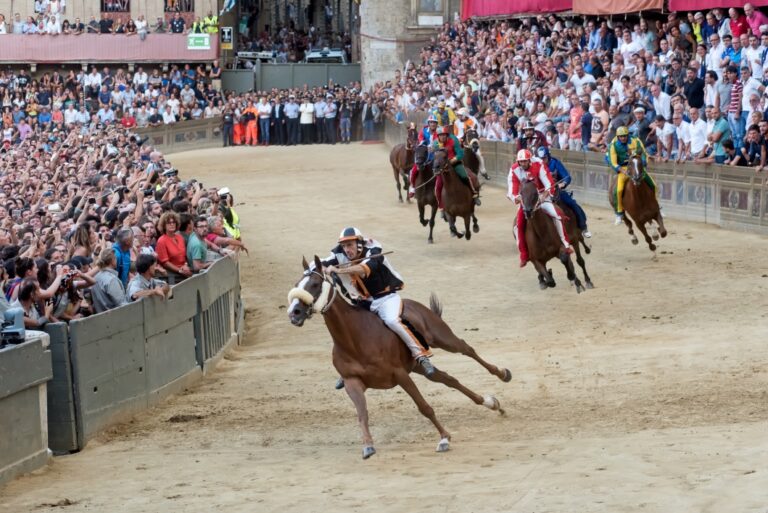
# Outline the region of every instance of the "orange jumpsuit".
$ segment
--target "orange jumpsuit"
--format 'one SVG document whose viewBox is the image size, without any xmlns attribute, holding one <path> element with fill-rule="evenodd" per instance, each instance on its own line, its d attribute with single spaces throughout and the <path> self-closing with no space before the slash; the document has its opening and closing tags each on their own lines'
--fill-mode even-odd
<svg viewBox="0 0 768 513">
<path fill-rule="evenodd" d="M 252 113 L 255 118 L 247 122 L 245 130 L 245 144 L 250 145 L 258 145 L 258 118 L 259 114 L 257 109 L 254 107 L 248 107 L 243 111 L 243 115 L 248 113 Z"/>
</svg>

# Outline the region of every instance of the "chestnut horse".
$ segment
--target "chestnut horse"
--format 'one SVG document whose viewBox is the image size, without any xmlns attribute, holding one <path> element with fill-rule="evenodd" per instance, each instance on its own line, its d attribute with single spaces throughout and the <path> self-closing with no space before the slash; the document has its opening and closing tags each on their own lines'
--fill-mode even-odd
<svg viewBox="0 0 768 513">
<path fill-rule="evenodd" d="M 413 372 L 424 374 L 420 365 L 416 364 L 409 351 L 397 335 L 386 327 L 378 317 L 366 309 L 351 305 L 339 290 L 331 277 L 324 275 L 319 257 L 315 256 L 313 269 L 303 260 L 304 273 L 301 279 L 288 295 L 288 315 L 292 324 L 299 327 L 316 312 L 321 313 L 333 341 L 332 361 L 335 368 L 344 380 L 345 388 L 356 408 L 363 439 L 363 460 L 376 453 L 369 427 L 365 393 L 367 389 L 388 389 L 399 386 L 412 398 L 421 413 L 431 421 L 441 436 L 436 450 L 440 453 L 449 449 L 450 435 L 437 419 L 432 408 L 423 397 L 409 374 Z M 511 381 L 511 372 L 485 362 L 466 342 L 455 335 L 441 317 L 441 307 L 434 293 L 430 299 L 430 309 L 413 300 L 404 299 L 402 317 L 428 346 L 469 356 L 502 381 Z M 460 391 L 475 403 L 503 414 L 499 401 L 491 395 L 482 396 L 470 390 L 446 372 L 437 369 L 429 379 Z"/>
<path fill-rule="evenodd" d="M 490 180 L 490 176 L 487 174 L 484 163 L 484 160 L 480 152 L 480 146 L 478 133 L 476 129 L 468 129 L 464 135 L 463 147 L 465 149 L 463 161 L 463 165 L 468 169 L 479 175 L 483 176 L 486 180 Z"/>
<path fill-rule="evenodd" d="M 419 214 L 419 220 L 423 227 L 429 225 L 429 230 L 428 243 L 433 244 L 433 232 L 438 205 L 436 200 L 434 183 L 435 177 L 432 171 L 431 163 L 427 162 L 429 154 L 429 150 L 427 146 L 423 145 L 418 145 L 414 152 L 414 162 L 418 169 L 415 186 L 415 197 L 417 202 Z M 424 215 L 426 206 L 431 206 L 431 214 L 428 221 Z"/>
<path fill-rule="evenodd" d="M 575 271 L 570 255 L 564 251 L 559 235 L 552 219 L 545 211 L 540 208 L 541 200 L 540 192 L 537 188 L 535 182 L 527 180 L 521 186 L 520 193 L 522 201 L 522 212 L 526 220 L 525 234 L 516 234 L 525 238 L 528 247 L 529 259 L 533 264 L 538 274 L 539 285 L 542 290 L 556 285 L 552 272 L 546 268 L 547 261 L 557 256 L 566 269 L 569 281 L 576 287 L 576 291 L 580 293 L 585 290 Z M 593 288 L 578 247 L 579 243 L 584 243 L 581 233 L 576 226 L 575 217 L 572 213 L 571 217 L 564 221 L 566 232 L 577 256 L 577 260 L 583 271 L 588 288 Z"/>
<path fill-rule="evenodd" d="M 407 131 L 406 144 L 401 143 L 394 146 L 390 153 L 390 161 L 396 183 L 396 188 L 398 193 L 399 203 L 403 202 L 402 192 L 406 192 L 406 199 L 410 204 L 410 199 L 407 194 L 409 183 L 410 172 L 414 162 L 414 150 L 418 142 L 418 136 L 415 126 L 412 122 Z"/>
<path fill-rule="evenodd" d="M 632 238 L 632 243 L 638 245 L 638 239 L 634 232 L 632 222 L 629 217 L 633 220 L 642 234 L 651 251 L 655 252 L 657 248 L 653 241 L 667 236 L 667 231 L 664 224 L 659 205 L 654 192 L 644 180 L 644 176 L 646 172 L 642 159 L 639 155 L 635 154 L 629 160 L 627 167 L 627 174 L 630 179 L 626 182 L 622 198 L 625 213 L 623 219 L 628 228 L 628 232 Z M 609 202 L 615 211 L 615 192 L 618 177 L 614 176 L 609 189 Z M 647 232 L 646 225 L 654 221 L 656 224 L 655 231 L 652 237 Z"/>
<path fill-rule="evenodd" d="M 456 174 L 449 160 L 447 151 L 443 148 L 434 150 L 434 156 L 432 167 L 434 175 L 442 174 L 443 185 L 442 194 L 442 201 L 452 235 L 461 238 L 466 235 L 467 240 L 471 240 L 471 233 L 469 227 L 471 218 L 473 224 L 472 229 L 475 233 L 479 232 L 479 227 L 477 219 L 474 213 L 475 206 L 470 188 L 462 182 L 461 178 Z M 464 219 L 465 231 L 460 233 L 455 226 L 456 217 Z M 466 169 L 470 180 L 474 180 L 479 185 L 476 178 L 471 170 Z"/>
</svg>

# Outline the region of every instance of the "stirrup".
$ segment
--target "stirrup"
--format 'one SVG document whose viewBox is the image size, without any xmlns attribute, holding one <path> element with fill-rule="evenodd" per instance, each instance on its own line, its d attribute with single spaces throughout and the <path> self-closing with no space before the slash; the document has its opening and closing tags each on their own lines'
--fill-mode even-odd
<svg viewBox="0 0 768 513">
<path fill-rule="evenodd" d="M 435 368 L 427 356 L 423 355 L 424 356 L 419 356 L 415 361 L 421 366 L 424 371 L 425 376 L 430 377 L 434 374 L 436 370 Z"/>
<path fill-rule="evenodd" d="M 617 226 L 621 225 L 623 223 L 624 217 L 623 213 L 621 214 L 616 214 L 616 219 L 615 217 L 614 225 Z"/>
<path fill-rule="evenodd" d="M 589 228 L 585 228 L 582 232 L 583 237 L 587 238 L 591 238 L 592 236 L 591 232 L 587 229 Z"/>
<path fill-rule="evenodd" d="M 345 385 L 343 378 L 340 377 L 337 381 L 335 385 L 335 389 L 338 390 L 344 389 Z"/>
<path fill-rule="evenodd" d="M 574 253 L 574 249 L 572 245 L 568 244 L 570 245 L 564 246 L 565 252 L 567 254 L 572 254 Z"/>
</svg>

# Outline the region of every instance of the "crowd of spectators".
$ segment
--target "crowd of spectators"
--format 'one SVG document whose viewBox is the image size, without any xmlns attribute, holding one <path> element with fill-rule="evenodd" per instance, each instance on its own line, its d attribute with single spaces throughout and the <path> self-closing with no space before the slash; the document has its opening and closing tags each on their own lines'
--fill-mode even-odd
<svg viewBox="0 0 768 513">
<path fill-rule="evenodd" d="M 64 116 L 41 121 L 42 108 L 36 117 L 4 116 L 5 127 L 0 152 L 0 284 L 0 313 L 15 305 L 23 309 L 26 327 L 39 327 L 50 321 L 67 321 L 113 308 L 148 295 L 167 297 L 173 284 L 207 268 L 215 259 L 247 251 L 240 236 L 239 221 L 229 189 L 204 186 L 195 180 L 183 181 L 162 154 L 122 124 L 109 122 L 94 114 L 67 120 Z M 37 94 L 32 80 L 13 81 L 12 98 L 27 99 L 29 93 Z M 13 113 L 21 112 L 22 105 L 13 105 Z"/>
<path fill-rule="evenodd" d="M 299 62 L 303 61 L 308 51 L 314 49 L 332 48 L 344 50 L 347 62 L 352 62 L 352 41 L 349 32 L 323 32 L 310 25 L 307 30 L 284 27 L 277 31 L 274 35 L 265 30 L 256 37 L 250 38 L 245 34 L 240 34 L 237 47 L 239 51 L 256 52 L 270 51 L 274 56 L 274 61 L 278 63 Z M 244 61 L 247 68 L 248 62 Z"/>
<path fill-rule="evenodd" d="M 550 147 L 604 152 L 619 126 L 627 126 L 658 160 L 713 162 L 752 166 L 758 171 L 765 168 L 768 139 L 768 58 L 768 17 L 748 3 L 742 9 L 713 9 L 707 12 L 670 13 L 654 19 L 563 19 L 554 15 L 495 21 L 455 21 L 444 25 L 421 52 L 420 61 L 396 72 L 395 78 L 382 86 L 393 96 L 399 120 L 413 113 L 440 110 L 451 124 L 461 109 L 466 109 L 467 118 L 477 122 L 482 136 L 491 140 L 507 141 L 525 137 L 523 127 L 530 125 Z"/>
<path fill-rule="evenodd" d="M 35 0 L 35 15 L 23 19 L 20 13 L 15 13 L 12 20 L 7 21 L 4 15 L 0 13 L 0 34 L 49 35 L 109 34 L 131 36 L 137 36 L 143 40 L 151 33 L 164 34 L 208 33 L 213 34 L 218 33 L 218 18 L 210 10 L 205 18 L 197 17 L 189 26 L 177 10 L 168 22 L 162 17 L 157 17 L 155 23 L 151 25 L 142 13 L 133 20 L 127 12 L 124 19 L 119 12 L 114 16 L 106 12 L 102 13 L 100 20 L 92 15 L 87 23 L 79 18 L 71 20 L 64 18 L 65 4 L 64 0 Z"/>
</svg>

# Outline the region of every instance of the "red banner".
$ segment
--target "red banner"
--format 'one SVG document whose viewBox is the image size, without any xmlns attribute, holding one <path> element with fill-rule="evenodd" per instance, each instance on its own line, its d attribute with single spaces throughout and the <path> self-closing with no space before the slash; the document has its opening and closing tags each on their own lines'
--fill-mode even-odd
<svg viewBox="0 0 768 513">
<path fill-rule="evenodd" d="M 669 11 L 695 11 L 709 9 L 718 7 L 723 8 L 736 7 L 742 9 L 745 2 L 738 0 L 669 0 Z M 749 2 L 754 6 L 764 6 L 768 5 L 768 0 L 757 0 Z"/>
<path fill-rule="evenodd" d="M 573 0 L 573 11 L 580 14 L 601 15 L 623 14 L 628 13 L 639 12 L 647 10 L 655 10 L 660 11 L 663 7 L 663 0 Z M 690 0 L 694 2 L 699 0 Z M 670 6 L 670 10 L 674 10 Z"/>
<path fill-rule="evenodd" d="M 465 19 L 475 16 L 480 17 L 502 16 L 523 13 L 548 13 L 566 11 L 571 9 L 573 0 L 462 0 L 462 18 Z"/>
</svg>

